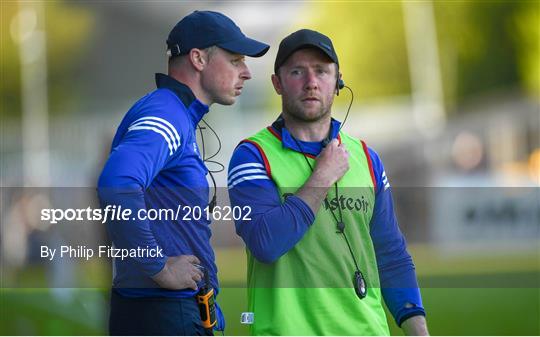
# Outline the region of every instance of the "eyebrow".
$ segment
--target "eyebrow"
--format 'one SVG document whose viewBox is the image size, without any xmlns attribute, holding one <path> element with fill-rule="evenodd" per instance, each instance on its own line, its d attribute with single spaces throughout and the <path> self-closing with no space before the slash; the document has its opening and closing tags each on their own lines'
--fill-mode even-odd
<svg viewBox="0 0 540 337">
<path fill-rule="evenodd" d="M 291 69 L 305 69 L 310 67 L 315 68 L 330 68 L 328 67 L 332 64 L 318 63 L 316 64 L 307 66 L 303 65 L 292 65 L 288 68 Z"/>
</svg>

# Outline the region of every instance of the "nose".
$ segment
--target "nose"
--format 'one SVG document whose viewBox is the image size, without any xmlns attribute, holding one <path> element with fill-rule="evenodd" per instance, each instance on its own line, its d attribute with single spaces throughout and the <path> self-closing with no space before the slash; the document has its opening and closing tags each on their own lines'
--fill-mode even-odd
<svg viewBox="0 0 540 337">
<path fill-rule="evenodd" d="M 244 63 L 243 66 L 243 68 L 240 74 L 241 79 L 246 80 L 248 80 L 252 78 L 250 71 L 247 65 L 247 64 Z"/>
<path fill-rule="evenodd" d="M 314 71 L 310 70 L 306 72 L 306 76 L 305 81 L 306 79 L 305 86 L 305 90 L 309 91 L 312 90 L 318 89 L 318 83 L 316 75 Z"/>
</svg>

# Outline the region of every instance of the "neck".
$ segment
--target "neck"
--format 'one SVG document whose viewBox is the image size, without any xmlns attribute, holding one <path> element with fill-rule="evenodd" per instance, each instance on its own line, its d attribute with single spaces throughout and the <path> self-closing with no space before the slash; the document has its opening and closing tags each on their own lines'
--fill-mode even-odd
<svg viewBox="0 0 540 337">
<path fill-rule="evenodd" d="M 198 74 L 186 71 L 184 72 L 176 70 L 171 70 L 170 68 L 168 75 L 172 77 L 178 81 L 188 86 L 192 91 L 195 97 L 200 101 L 209 107 L 213 103 L 201 86 L 200 76 Z"/>
<path fill-rule="evenodd" d="M 284 112 L 283 116 L 287 130 L 291 133 L 292 136 L 299 140 L 307 142 L 319 142 L 325 139 L 330 131 L 331 123 L 331 119 L 330 115 L 324 117 L 319 120 L 311 122 L 307 122 L 296 119 L 285 113 Z"/>
</svg>

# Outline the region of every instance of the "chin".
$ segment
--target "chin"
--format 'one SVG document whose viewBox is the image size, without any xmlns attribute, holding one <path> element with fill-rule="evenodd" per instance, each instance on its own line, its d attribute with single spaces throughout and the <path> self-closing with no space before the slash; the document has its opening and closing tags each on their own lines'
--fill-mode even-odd
<svg viewBox="0 0 540 337">
<path fill-rule="evenodd" d="M 318 108 L 316 111 L 304 111 L 304 118 L 307 120 L 311 121 L 315 121 L 319 120 L 325 116 L 324 112 L 323 114 Z"/>
<path fill-rule="evenodd" d="M 229 97 L 231 98 L 226 98 L 222 99 L 216 103 L 223 105 L 233 105 L 236 101 L 236 97 Z"/>
<path fill-rule="evenodd" d="M 323 117 L 319 114 L 313 114 L 306 113 L 302 114 L 293 114 L 293 115 L 295 118 L 304 122 L 315 122 L 321 119 Z"/>
</svg>

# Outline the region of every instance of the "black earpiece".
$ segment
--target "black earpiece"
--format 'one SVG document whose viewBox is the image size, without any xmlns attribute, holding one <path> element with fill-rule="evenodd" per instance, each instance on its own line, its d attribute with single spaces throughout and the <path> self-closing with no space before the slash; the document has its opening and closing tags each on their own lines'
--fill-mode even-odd
<svg viewBox="0 0 540 337">
<path fill-rule="evenodd" d="M 336 85 L 336 95 L 339 96 L 339 91 L 345 87 L 345 82 L 340 78 L 339 77 L 339 72 L 338 70 Z"/>
</svg>

